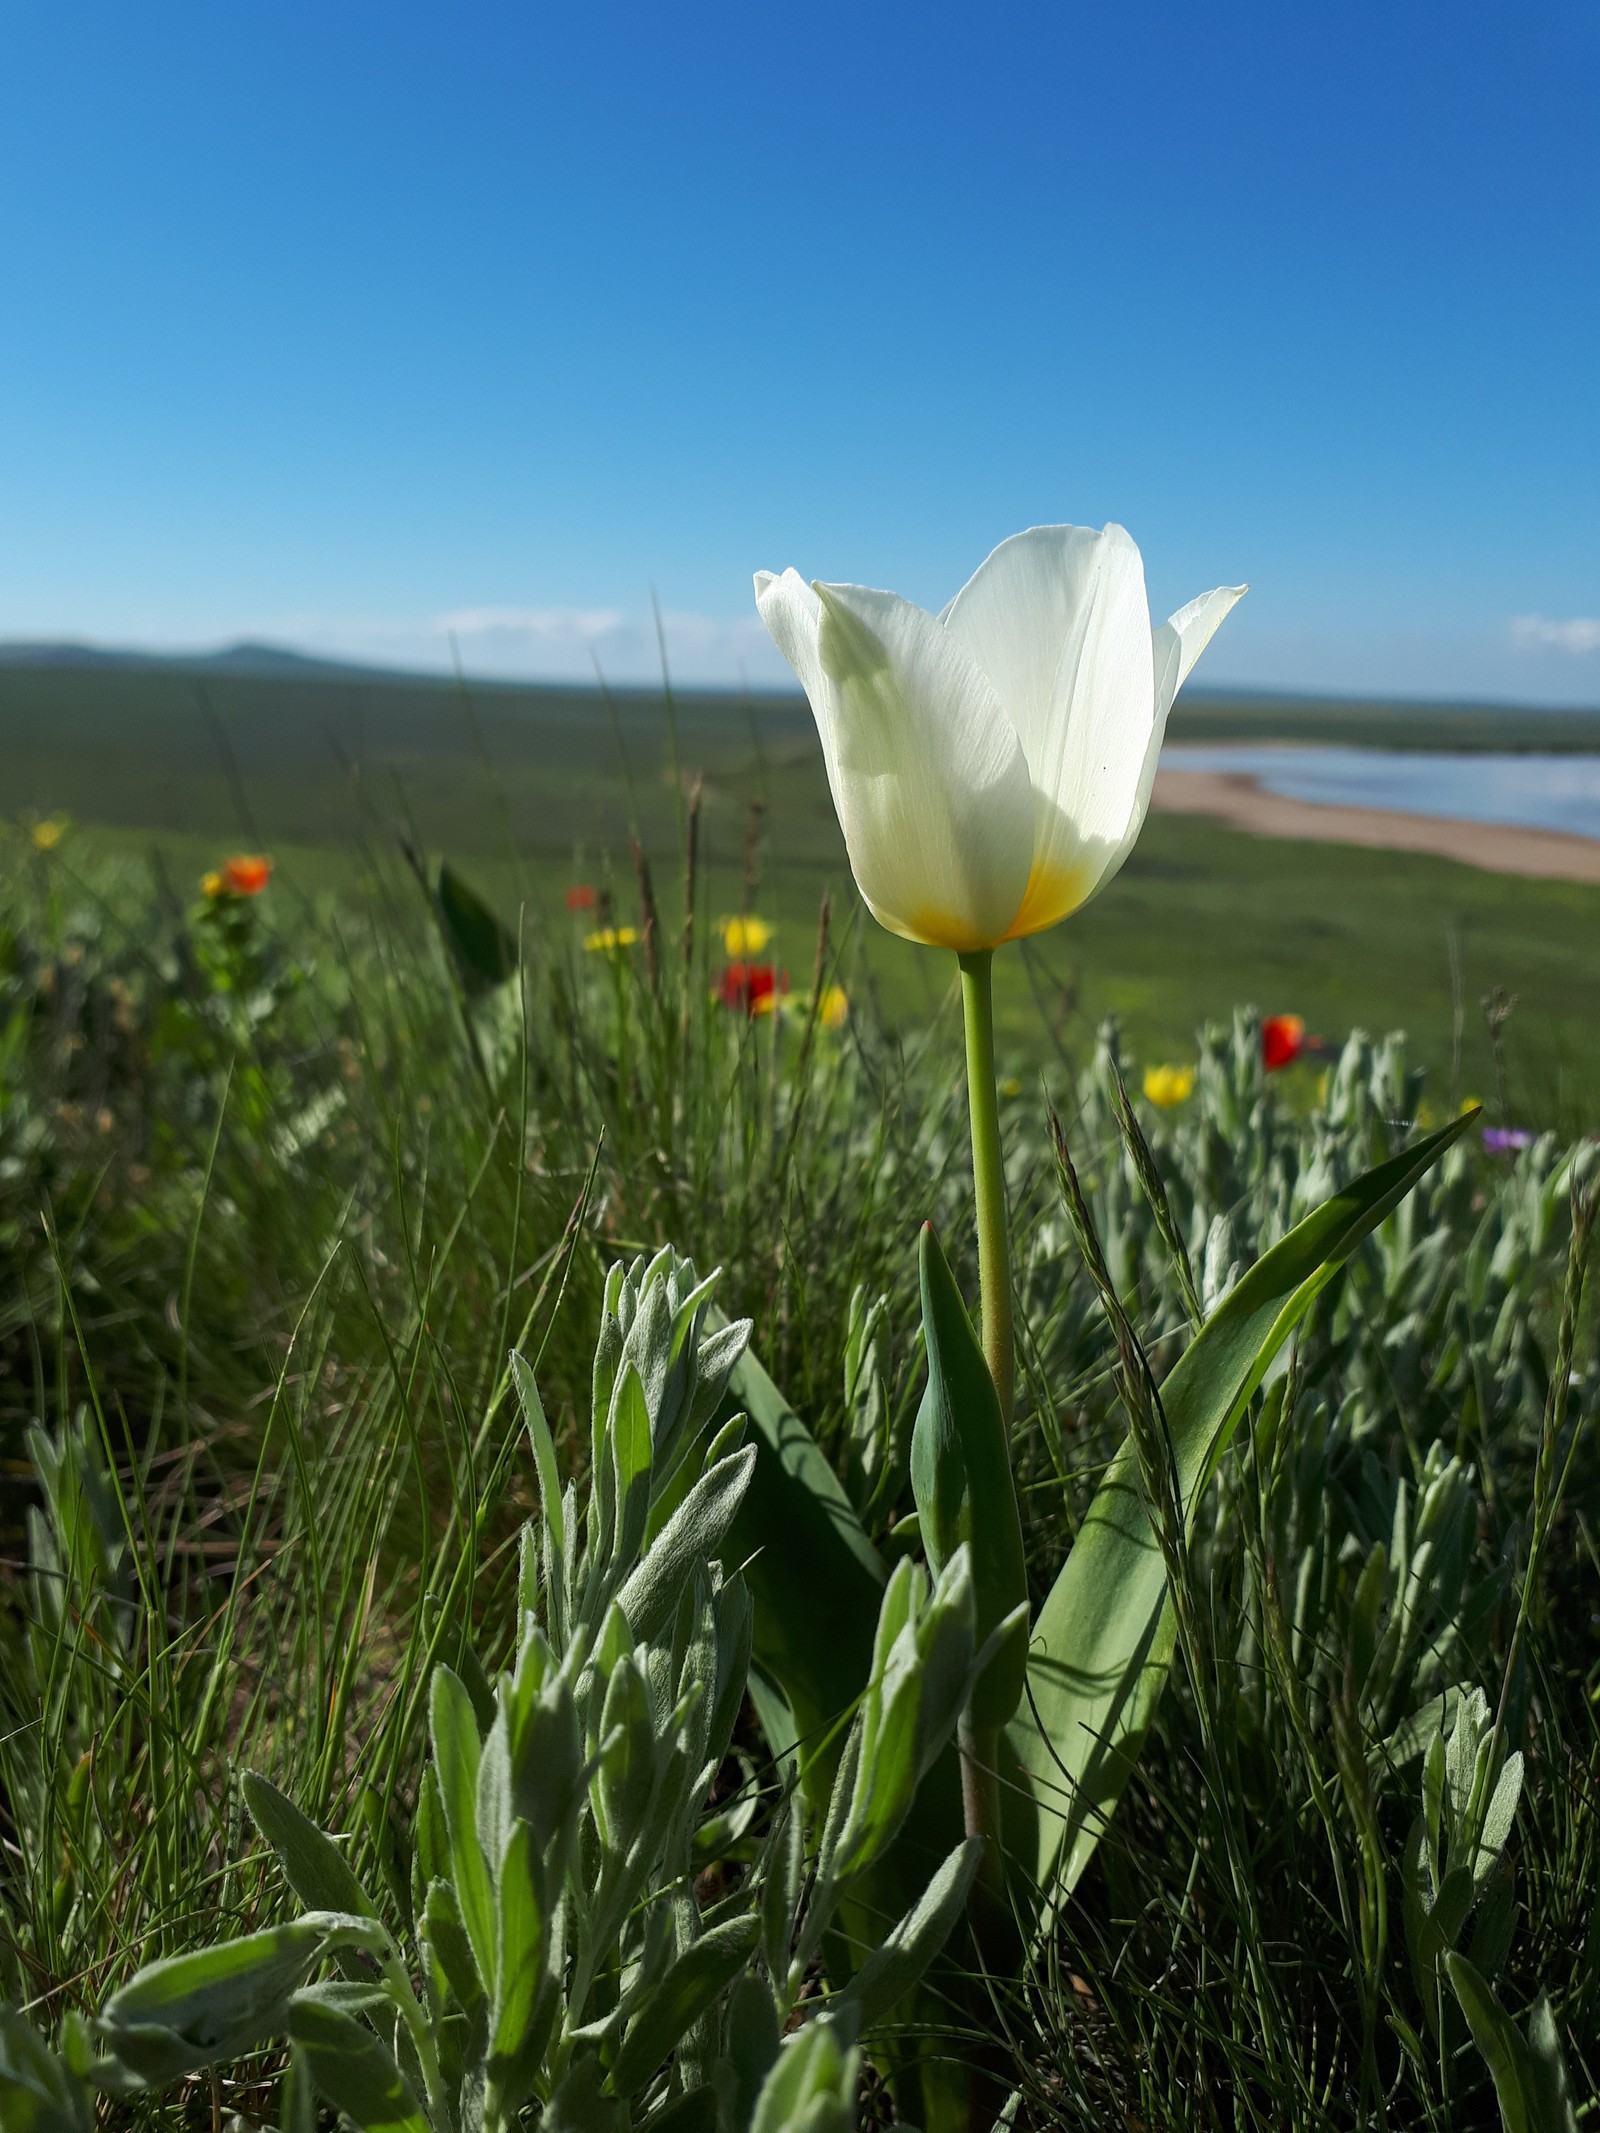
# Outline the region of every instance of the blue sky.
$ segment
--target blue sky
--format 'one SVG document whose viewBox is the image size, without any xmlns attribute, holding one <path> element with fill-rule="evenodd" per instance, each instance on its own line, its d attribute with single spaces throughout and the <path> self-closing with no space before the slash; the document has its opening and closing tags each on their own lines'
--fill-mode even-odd
<svg viewBox="0 0 1600 2133">
<path fill-rule="evenodd" d="M 452 627 L 468 667 L 499 672 L 649 674 L 653 589 L 681 678 L 784 680 L 749 606 L 755 566 L 884 584 L 938 605 L 1002 536 L 1035 521 L 1120 519 L 1140 542 L 1159 611 L 1219 581 L 1252 582 L 1197 680 L 1600 703 L 1600 8 L 1591 0 L 1528 5 L 1050 5 L 562 6 L 522 4 L 118 5 L 12 0 L 1 17 L 0 634 L 190 646 L 251 634 L 400 663 L 443 663 Z"/>
</svg>

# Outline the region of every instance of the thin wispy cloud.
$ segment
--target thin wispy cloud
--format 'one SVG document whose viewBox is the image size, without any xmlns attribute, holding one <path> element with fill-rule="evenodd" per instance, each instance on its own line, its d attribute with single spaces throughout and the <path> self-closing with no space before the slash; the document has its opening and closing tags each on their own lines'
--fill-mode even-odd
<svg viewBox="0 0 1600 2133">
<path fill-rule="evenodd" d="M 538 639 L 569 636 L 574 632 L 592 642 L 618 630 L 626 620 L 621 611 L 613 609 L 583 610 L 486 606 L 453 611 L 438 618 L 438 626 L 447 633 L 463 637 L 475 637 L 488 634 L 526 635 Z"/>
<path fill-rule="evenodd" d="M 448 671 L 456 654 L 465 670 L 494 678 L 593 681 L 597 665 L 608 682 L 652 684 L 661 678 L 661 647 L 653 614 L 610 608 L 485 606 L 465 606 L 429 616 L 369 616 L 305 613 L 281 617 L 253 632 L 316 653 L 405 668 Z M 672 677 L 689 684 L 792 687 L 792 678 L 755 613 L 746 618 L 667 610 L 661 616 L 661 635 Z"/>
<path fill-rule="evenodd" d="M 1521 648 L 1533 650 L 1557 650 L 1576 657 L 1600 651 L 1600 618 L 1584 617 L 1556 620 L 1537 615 L 1525 615 L 1512 618 L 1511 627 L 1512 640 Z"/>
</svg>

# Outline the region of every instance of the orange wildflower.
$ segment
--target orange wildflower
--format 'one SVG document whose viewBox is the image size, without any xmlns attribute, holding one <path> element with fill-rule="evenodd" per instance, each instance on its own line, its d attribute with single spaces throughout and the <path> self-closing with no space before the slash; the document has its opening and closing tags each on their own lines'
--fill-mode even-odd
<svg viewBox="0 0 1600 2133">
<path fill-rule="evenodd" d="M 220 890 L 206 889 L 209 894 L 223 893 L 243 897 L 252 897 L 262 892 L 268 884 L 272 870 L 272 861 L 264 855 L 235 855 L 225 861 L 220 872 Z M 207 885 L 218 877 L 206 876 Z"/>
</svg>

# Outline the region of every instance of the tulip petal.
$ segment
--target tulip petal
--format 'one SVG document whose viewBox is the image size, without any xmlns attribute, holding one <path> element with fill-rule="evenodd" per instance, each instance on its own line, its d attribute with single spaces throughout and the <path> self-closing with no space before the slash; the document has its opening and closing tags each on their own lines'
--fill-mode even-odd
<svg viewBox="0 0 1600 2133">
<path fill-rule="evenodd" d="M 1155 697 L 1150 626 L 1140 551 L 1123 528 L 1112 523 L 1099 531 L 1068 526 L 1035 528 L 1000 545 L 945 611 L 946 627 L 972 654 L 995 686 L 1023 741 L 1035 795 L 1034 853 L 1027 890 L 1009 937 L 1042 931 L 1085 902 L 1105 878 L 1134 812 L 1154 715 Z"/>
<path fill-rule="evenodd" d="M 1243 586 L 1219 587 L 1187 603 L 1153 634 L 1157 728 L 1162 729 L 1177 693 L 1216 630 L 1248 588 Z"/>
<path fill-rule="evenodd" d="M 1031 787 L 1023 747 L 986 679 L 929 613 L 893 595 L 844 584 L 803 588 L 789 574 L 757 584 L 757 599 L 764 619 L 807 690 L 821 737 L 831 785 L 857 885 L 879 922 L 904 937 L 965 952 L 992 946 L 1007 934 L 1027 882 L 1033 840 Z"/>
<path fill-rule="evenodd" d="M 841 824 L 844 818 L 844 803 L 834 736 L 833 692 L 820 662 L 818 647 L 821 607 L 814 589 L 791 567 L 779 576 L 762 570 L 753 576 L 757 610 L 778 648 L 793 669 L 809 701 L 818 728 L 831 795 Z"/>
<path fill-rule="evenodd" d="M 1140 772 L 1134 805 L 1125 832 L 1103 868 L 1096 887 L 1105 885 L 1117 872 L 1141 831 L 1148 809 L 1169 714 L 1175 696 L 1218 627 L 1248 587 L 1220 587 L 1189 602 L 1153 634 L 1153 659 L 1155 679 L 1155 716 Z"/>
<path fill-rule="evenodd" d="M 938 618 L 984 671 L 1021 737 L 1032 768 L 1048 724 L 1062 652 L 1086 603 L 1096 572 L 1104 536 L 1092 529 L 1070 525 L 1031 528 L 998 544 Z"/>
</svg>

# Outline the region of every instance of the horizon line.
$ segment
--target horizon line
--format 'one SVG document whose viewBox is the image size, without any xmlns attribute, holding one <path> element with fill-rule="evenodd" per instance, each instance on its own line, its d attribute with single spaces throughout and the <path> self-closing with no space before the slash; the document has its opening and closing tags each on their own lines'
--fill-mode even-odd
<svg viewBox="0 0 1600 2133">
<path fill-rule="evenodd" d="M 655 680 L 584 680 L 556 675 L 514 675 L 475 672 L 465 666 L 428 668 L 305 650 L 285 641 L 246 636 L 194 647 L 152 647 L 79 637 L 0 636 L 0 671 L 126 669 L 230 671 L 242 679 L 313 679 L 319 674 L 353 681 L 433 687 L 459 685 L 499 692 L 535 690 L 635 698 L 675 690 L 700 696 L 801 705 L 807 701 L 799 688 L 761 683 L 698 680 L 672 675 L 670 668 Z M 1200 682 L 1186 685 L 1178 702 L 1193 705 L 1248 701 L 1264 704 L 1357 705 L 1373 708 L 1478 710 L 1563 718 L 1600 715 L 1600 700 L 1592 704 L 1543 704 L 1502 696 L 1470 696 L 1459 693 L 1417 694 L 1378 690 L 1323 690 L 1279 684 Z"/>
</svg>

